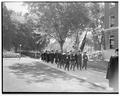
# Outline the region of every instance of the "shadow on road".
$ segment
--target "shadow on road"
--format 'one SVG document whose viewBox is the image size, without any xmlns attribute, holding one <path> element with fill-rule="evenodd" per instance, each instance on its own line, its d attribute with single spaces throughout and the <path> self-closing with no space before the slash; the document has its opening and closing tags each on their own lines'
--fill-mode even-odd
<svg viewBox="0 0 120 96">
<path fill-rule="evenodd" d="M 32 83 L 33 82 L 41 82 L 50 81 L 52 78 L 52 80 L 56 78 L 60 78 L 65 80 L 69 80 L 73 78 L 73 77 L 70 76 L 64 72 L 60 71 L 45 65 L 39 63 L 35 63 L 29 64 L 31 63 L 27 64 L 26 64 L 19 63 L 15 64 L 11 66 L 9 66 L 9 68 L 13 74 L 14 73 L 18 78 L 26 79 L 26 78 L 30 80 L 26 80 Z"/>
<path fill-rule="evenodd" d="M 17 76 L 18 79 L 24 79 L 26 83 L 30 84 L 33 83 L 40 83 L 45 82 L 43 83 L 48 83 L 57 82 L 54 84 L 58 83 L 61 84 L 59 83 L 63 84 L 64 81 L 64 84 L 68 83 L 67 84 L 74 87 L 79 86 L 83 86 L 89 88 L 93 90 L 96 89 L 96 86 L 89 83 L 84 80 L 76 78 L 76 77 L 69 75 L 66 73 L 50 67 L 41 63 L 35 62 L 37 63 L 33 62 L 35 63 L 25 63 L 27 64 L 21 63 L 17 63 L 12 65 L 8 67 L 10 71 L 13 75 Z M 99 86 L 98 89 L 99 91 Z M 68 85 L 66 85 L 64 85 L 66 86 Z"/>
</svg>

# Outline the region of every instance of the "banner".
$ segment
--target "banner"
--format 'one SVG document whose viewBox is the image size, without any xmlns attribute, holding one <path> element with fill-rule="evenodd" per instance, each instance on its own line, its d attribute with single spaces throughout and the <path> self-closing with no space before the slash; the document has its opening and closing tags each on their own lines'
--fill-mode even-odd
<svg viewBox="0 0 120 96">
<path fill-rule="evenodd" d="M 84 49 L 84 48 L 86 41 L 87 31 L 82 42 L 81 47 L 80 45 L 80 50 L 83 51 Z"/>
</svg>

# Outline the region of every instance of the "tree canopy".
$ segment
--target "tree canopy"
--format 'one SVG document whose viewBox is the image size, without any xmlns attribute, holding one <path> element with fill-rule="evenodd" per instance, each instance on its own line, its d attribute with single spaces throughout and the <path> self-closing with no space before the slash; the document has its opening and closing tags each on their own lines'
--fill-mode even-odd
<svg viewBox="0 0 120 96">
<path fill-rule="evenodd" d="M 74 34 L 75 37 L 76 35 L 76 42 L 79 43 L 77 38 L 79 38 L 78 33 L 84 32 L 87 27 L 88 29 L 88 27 L 92 29 L 93 39 L 94 42 L 97 42 L 94 44 L 96 44 L 100 45 L 101 43 L 99 39 L 99 35 L 102 34 L 103 25 L 103 21 L 104 11 L 103 12 L 104 7 L 103 4 L 98 3 L 94 3 L 66 2 L 58 2 L 54 3 L 50 2 L 36 2 L 38 3 L 32 2 L 25 2 L 23 3 L 28 5 L 29 12 L 24 15 L 22 15 L 10 10 L 9 11 L 3 2 L 3 4 L 2 8 L 3 12 L 3 38 L 3 46 L 5 49 L 9 49 L 13 47 L 15 47 L 15 51 L 16 50 L 18 49 L 20 44 L 22 44 L 22 48 L 25 50 L 41 50 L 45 48 L 43 47 L 46 47 L 50 40 L 50 38 L 54 38 L 59 44 L 61 48 L 61 51 L 63 51 L 63 46 L 66 40 L 66 38 L 70 37 Z"/>
<path fill-rule="evenodd" d="M 2 11 L 3 9 L 2 14 L 3 12 L 2 17 L 3 22 L 2 26 L 3 30 L 2 31 L 3 35 L 2 33 L 3 37 L 3 45 L 4 49 L 5 49 L 9 50 L 12 46 L 12 41 L 15 34 L 15 26 L 11 20 L 10 16 L 12 12 L 13 11 L 8 11 L 6 6 L 4 5 L 6 4 L 2 4 Z"/>
<path fill-rule="evenodd" d="M 76 3 L 28 3 L 31 14 L 33 14 L 38 17 L 38 19 L 37 26 L 35 27 L 39 28 L 39 30 L 44 32 L 51 37 L 56 39 L 60 45 L 61 47 L 61 51 L 63 51 L 63 45 L 67 37 L 71 35 L 73 33 L 77 31 L 79 30 L 77 29 L 83 29 L 88 25 L 90 20 L 89 17 L 89 11 L 85 5 L 86 4 Z"/>
<path fill-rule="evenodd" d="M 44 48 L 46 45 L 46 43 L 47 41 L 45 36 L 39 35 L 40 36 L 36 37 L 34 32 L 35 31 L 34 27 L 34 23 L 31 18 L 26 15 L 26 14 L 22 16 L 22 15 L 13 11 L 7 9 L 6 5 L 5 4 L 4 2 L 2 7 L 3 13 L 2 15 L 3 19 L 3 32 L 2 30 L 3 37 L 3 48 L 7 50 L 11 50 L 11 48 L 14 48 L 16 53 L 19 48 L 20 48 L 20 43 L 22 46 L 21 45 L 22 49 L 23 50 L 35 50 L 40 49 L 40 50 Z M 35 39 L 37 38 L 42 39 L 42 40 L 38 42 L 39 41 Z M 39 43 L 36 43 L 37 42 Z"/>
<path fill-rule="evenodd" d="M 101 45 L 104 38 L 103 37 L 104 33 L 103 35 L 104 24 L 103 19 L 104 21 L 104 3 L 91 3 L 89 7 L 91 12 L 91 16 L 90 16 L 92 21 L 90 25 L 90 26 L 92 29 L 93 38 L 94 42 L 94 46 L 95 50 L 100 50 L 101 49 Z M 101 38 L 98 37 L 101 36 Z"/>
</svg>

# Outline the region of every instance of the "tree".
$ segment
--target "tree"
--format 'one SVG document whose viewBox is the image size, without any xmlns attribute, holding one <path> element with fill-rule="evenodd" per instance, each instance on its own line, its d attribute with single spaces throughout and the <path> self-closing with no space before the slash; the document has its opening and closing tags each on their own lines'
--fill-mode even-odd
<svg viewBox="0 0 120 96">
<path fill-rule="evenodd" d="M 95 50 L 101 50 L 101 47 L 103 39 L 102 36 L 103 38 L 103 28 L 104 30 L 103 25 L 104 10 L 104 3 L 91 3 L 89 7 L 91 11 L 91 16 L 90 16 L 92 20 L 92 22 L 90 26 L 92 29 L 93 38 L 94 42 L 94 46 Z"/>
<path fill-rule="evenodd" d="M 17 13 L 13 11 L 7 9 L 6 5 L 4 4 L 6 3 L 2 3 L 2 8 L 3 12 L 2 16 L 4 18 L 2 19 L 3 21 L 2 26 L 3 30 L 2 34 L 3 32 L 3 48 L 7 50 L 11 50 L 9 49 L 14 48 L 16 53 L 20 47 L 20 43 L 22 46 L 21 45 L 22 49 L 23 50 L 36 50 L 36 49 L 40 51 L 41 50 L 45 47 L 48 41 L 47 42 L 46 36 L 42 35 L 40 35 L 37 37 L 33 36 L 35 35 L 33 34 L 36 29 L 35 26 L 36 26 L 34 17 L 28 15 L 30 14 L 26 13 L 25 15 L 20 14 L 22 13 Z M 36 41 L 36 38 L 38 38 L 40 39 Z"/>
<path fill-rule="evenodd" d="M 15 35 L 15 26 L 12 21 L 10 16 L 12 12 L 10 9 L 9 11 L 5 5 L 5 3 L 2 3 L 2 9 L 3 15 L 2 13 L 2 18 L 3 22 L 2 20 L 2 25 L 3 31 L 2 29 L 3 41 L 3 48 L 7 50 L 10 50 L 13 45 L 12 44 L 13 39 Z"/>
<path fill-rule="evenodd" d="M 46 35 L 44 35 L 42 36 L 41 34 L 33 33 L 32 39 L 34 44 L 33 43 L 34 47 L 34 50 L 39 51 L 41 51 L 48 45 L 49 41 Z"/>
<path fill-rule="evenodd" d="M 43 32 L 53 38 L 57 40 L 60 45 L 61 49 L 62 53 L 63 51 L 63 46 L 65 41 L 68 36 L 72 36 L 70 35 L 75 32 L 79 29 L 83 29 L 88 25 L 89 21 L 88 15 L 89 16 L 87 7 L 82 3 L 83 4 L 79 3 L 29 3 L 30 14 L 35 14 L 33 15 L 38 16 L 38 20 L 36 21 L 38 21 L 36 27 L 40 29 L 39 30 Z"/>
<path fill-rule="evenodd" d="M 29 42 L 31 42 L 31 37 L 32 33 L 31 35 L 32 29 L 27 25 L 29 24 L 23 23 L 23 24 L 18 22 L 17 21 L 18 25 L 16 29 L 17 32 L 14 38 L 13 43 L 13 44 L 15 48 L 15 52 L 17 52 L 18 49 L 20 44 L 22 44 L 22 49 L 26 50 L 31 49 L 31 45 L 30 47 Z"/>
<path fill-rule="evenodd" d="M 29 44 L 29 47 L 33 49 L 31 50 L 41 51 L 48 45 L 49 39 L 47 35 L 45 34 L 40 33 L 37 27 L 35 26 L 37 26 L 36 21 L 36 17 L 33 15 L 27 13 L 24 15 L 26 20 L 26 25 L 27 25 L 30 27 L 28 28 L 32 30 L 32 34 L 31 32 L 30 37 L 29 42 L 30 40 Z"/>
</svg>

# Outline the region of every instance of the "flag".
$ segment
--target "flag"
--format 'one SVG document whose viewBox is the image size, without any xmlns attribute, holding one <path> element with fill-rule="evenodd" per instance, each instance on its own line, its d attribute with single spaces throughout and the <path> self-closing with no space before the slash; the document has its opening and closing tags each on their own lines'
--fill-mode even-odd
<svg viewBox="0 0 120 96">
<path fill-rule="evenodd" d="M 83 51 L 86 41 L 87 31 L 82 42 L 81 47 L 80 45 L 80 50 Z"/>
</svg>

